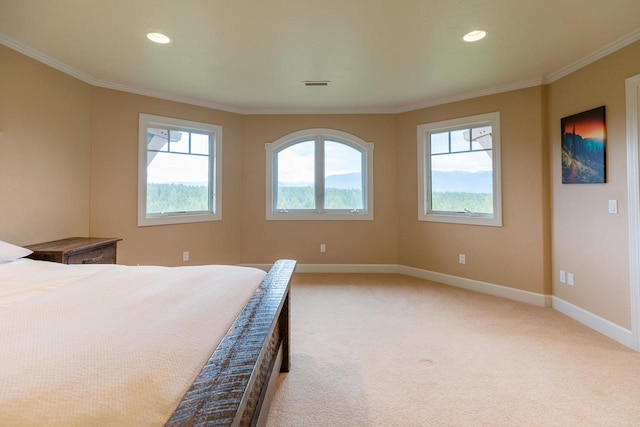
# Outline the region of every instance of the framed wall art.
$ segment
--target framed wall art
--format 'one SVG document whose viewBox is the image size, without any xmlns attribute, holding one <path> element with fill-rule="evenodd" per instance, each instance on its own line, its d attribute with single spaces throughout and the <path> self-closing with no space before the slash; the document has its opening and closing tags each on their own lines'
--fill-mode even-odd
<svg viewBox="0 0 640 427">
<path fill-rule="evenodd" d="M 597 108 L 570 116 L 561 119 L 562 174 L 562 184 L 587 183 L 605 183 L 606 126 L 605 119 L 605 106 Z"/>
</svg>

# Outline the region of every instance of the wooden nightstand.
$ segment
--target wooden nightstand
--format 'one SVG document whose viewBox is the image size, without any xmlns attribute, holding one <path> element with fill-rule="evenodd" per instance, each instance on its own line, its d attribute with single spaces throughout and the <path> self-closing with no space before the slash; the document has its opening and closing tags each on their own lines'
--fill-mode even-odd
<svg viewBox="0 0 640 427">
<path fill-rule="evenodd" d="M 123 240 L 120 238 L 94 238 L 74 237 L 55 241 L 46 242 L 28 246 L 25 247 L 33 252 L 28 258 L 39 260 L 50 261 L 67 264 L 116 264 L 116 246 L 118 241 Z"/>
</svg>

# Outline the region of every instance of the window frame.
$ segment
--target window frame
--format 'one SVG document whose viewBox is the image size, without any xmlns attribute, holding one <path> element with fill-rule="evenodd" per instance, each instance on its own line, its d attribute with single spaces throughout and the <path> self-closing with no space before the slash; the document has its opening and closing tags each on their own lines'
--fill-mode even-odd
<svg viewBox="0 0 640 427">
<path fill-rule="evenodd" d="M 265 143 L 266 157 L 266 220 L 373 220 L 373 152 L 374 144 L 363 140 L 355 135 L 332 129 L 317 128 L 298 131 L 286 135 L 270 143 Z M 323 209 L 324 195 L 324 152 L 317 147 L 320 140 L 324 144 L 325 140 L 344 144 L 361 152 L 362 158 L 363 209 L 351 211 L 347 209 Z M 314 159 L 315 171 L 316 209 L 284 210 L 279 211 L 275 209 L 277 201 L 277 154 L 281 151 L 298 143 L 305 142 L 311 140 L 315 141 L 316 155 Z"/>
<path fill-rule="evenodd" d="M 501 175 L 500 112 L 495 112 L 417 125 L 418 196 L 418 221 L 424 221 L 502 227 Z M 446 132 L 482 126 L 492 126 L 492 161 L 493 189 L 493 214 L 471 213 L 443 211 L 431 211 L 431 153 L 430 134 Z"/>
<path fill-rule="evenodd" d="M 149 226 L 216 221 L 222 220 L 222 184 L 221 180 L 222 174 L 222 126 L 218 125 L 143 113 L 139 113 L 138 158 L 138 227 Z M 147 161 L 148 151 L 147 135 L 149 127 L 157 127 L 197 133 L 207 133 L 211 135 L 209 157 L 209 188 L 211 189 L 209 209 L 205 211 L 189 212 L 177 212 L 149 215 L 146 210 L 147 202 Z"/>
</svg>

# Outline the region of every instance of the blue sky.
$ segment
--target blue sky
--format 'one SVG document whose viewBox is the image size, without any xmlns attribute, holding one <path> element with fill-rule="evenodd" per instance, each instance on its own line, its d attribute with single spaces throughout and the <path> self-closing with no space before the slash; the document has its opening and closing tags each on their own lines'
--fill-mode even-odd
<svg viewBox="0 0 640 427">
<path fill-rule="evenodd" d="M 315 181 L 314 174 L 314 141 L 306 141 L 289 147 L 279 153 L 278 162 L 279 171 L 278 182 L 299 183 L 311 183 Z M 361 173 L 361 156 L 360 152 L 344 144 L 329 141 L 325 141 L 325 176 L 344 174 L 357 172 Z"/>
</svg>

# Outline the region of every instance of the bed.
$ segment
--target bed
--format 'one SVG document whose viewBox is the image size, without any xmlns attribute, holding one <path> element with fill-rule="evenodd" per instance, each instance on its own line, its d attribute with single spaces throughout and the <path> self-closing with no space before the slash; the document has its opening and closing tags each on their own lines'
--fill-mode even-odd
<svg viewBox="0 0 640 427">
<path fill-rule="evenodd" d="M 0 360 L 0 425 L 259 425 L 265 423 L 268 405 L 278 372 L 289 371 L 289 291 L 295 260 L 278 260 L 267 273 L 254 268 L 231 266 L 162 267 L 131 267 L 119 265 L 68 265 L 26 259 L 26 249 L 0 242 Z"/>
</svg>

